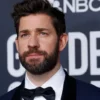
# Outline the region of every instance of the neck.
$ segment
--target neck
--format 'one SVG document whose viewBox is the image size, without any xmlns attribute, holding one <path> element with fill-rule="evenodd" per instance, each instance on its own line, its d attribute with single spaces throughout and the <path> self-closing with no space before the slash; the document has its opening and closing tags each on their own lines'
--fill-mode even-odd
<svg viewBox="0 0 100 100">
<path fill-rule="evenodd" d="M 54 69 L 48 72 L 41 75 L 34 75 L 28 72 L 27 73 L 28 77 L 32 83 L 39 87 L 40 86 L 41 86 L 47 81 L 58 71 L 60 67 L 60 63 L 57 63 Z"/>
</svg>

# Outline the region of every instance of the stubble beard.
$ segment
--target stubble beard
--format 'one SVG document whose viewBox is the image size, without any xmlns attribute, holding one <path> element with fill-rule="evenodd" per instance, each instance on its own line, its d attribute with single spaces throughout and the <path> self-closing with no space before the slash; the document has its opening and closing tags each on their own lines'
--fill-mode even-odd
<svg viewBox="0 0 100 100">
<path fill-rule="evenodd" d="M 19 58 L 22 65 L 27 71 L 34 75 L 41 75 L 52 70 L 53 69 L 54 69 L 57 63 L 59 51 L 59 43 L 57 42 L 53 51 L 49 54 L 45 51 L 41 51 L 37 49 L 39 48 L 33 47 L 35 48 L 29 48 L 29 51 L 23 53 L 23 55 L 20 55 L 19 53 Z M 38 60 L 36 59 L 30 59 L 30 63 L 28 62 L 26 62 L 26 57 L 30 54 L 32 53 L 36 53 L 40 54 L 44 56 L 44 60 L 42 62 L 38 62 Z"/>
</svg>

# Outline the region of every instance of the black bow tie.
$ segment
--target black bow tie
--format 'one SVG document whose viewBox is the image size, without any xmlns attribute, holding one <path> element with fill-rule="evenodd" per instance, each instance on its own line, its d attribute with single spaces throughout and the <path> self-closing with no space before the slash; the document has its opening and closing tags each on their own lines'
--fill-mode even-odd
<svg viewBox="0 0 100 100">
<path fill-rule="evenodd" d="M 26 89 L 25 88 L 20 91 L 21 92 L 20 95 L 21 93 L 21 98 L 23 98 L 25 100 L 34 100 L 34 98 L 38 96 L 42 96 L 47 100 L 55 100 L 55 94 L 54 90 L 50 87 L 44 89 L 40 87 L 38 87 L 38 88 L 30 90 Z"/>
</svg>

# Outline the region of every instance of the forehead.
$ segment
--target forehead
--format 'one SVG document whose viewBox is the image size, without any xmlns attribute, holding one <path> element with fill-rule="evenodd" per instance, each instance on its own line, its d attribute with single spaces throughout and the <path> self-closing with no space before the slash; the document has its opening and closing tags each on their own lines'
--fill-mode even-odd
<svg viewBox="0 0 100 100">
<path fill-rule="evenodd" d="M 25 16 L 20 18 L 19 29 L 19 30 L 27 28 L 30 29 L 28 28 L 32 29 L 35 28 L 33 29 L 38 28 L 45 28 L 54 29 L 52 22 L 52 18 L 49 16 L 45 14 L 30 14 L 32 15 Z"/>
</svg>

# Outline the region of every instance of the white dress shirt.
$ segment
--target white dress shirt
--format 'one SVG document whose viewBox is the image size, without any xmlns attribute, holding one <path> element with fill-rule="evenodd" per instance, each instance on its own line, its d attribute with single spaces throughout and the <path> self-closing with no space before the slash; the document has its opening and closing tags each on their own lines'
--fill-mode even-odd
<svg viewBox="0 0 100 100">
<path fill-rule="evenodd" d="M 56 94 L 55 99 L 56 100 L 61 100 L 62 93 L 63 89 L 63 86 L 65 78 L 65 73 L 62 67 L 62 65 L 59 70 L 58 70 L 56 74 L 55 74 L 46 82 L 41 86 L 43 88 L 52 87 L 55 92 L 55 96 Z M 25 80 L 25 88 L 30 89 L 34 89 L 38 87 L 32 83 L 29 79 L 26 73 Z M 42 96 L 38 96 L 40 97 L 35 97 L 34 100 L 47 100 Z"/>
</svg>

